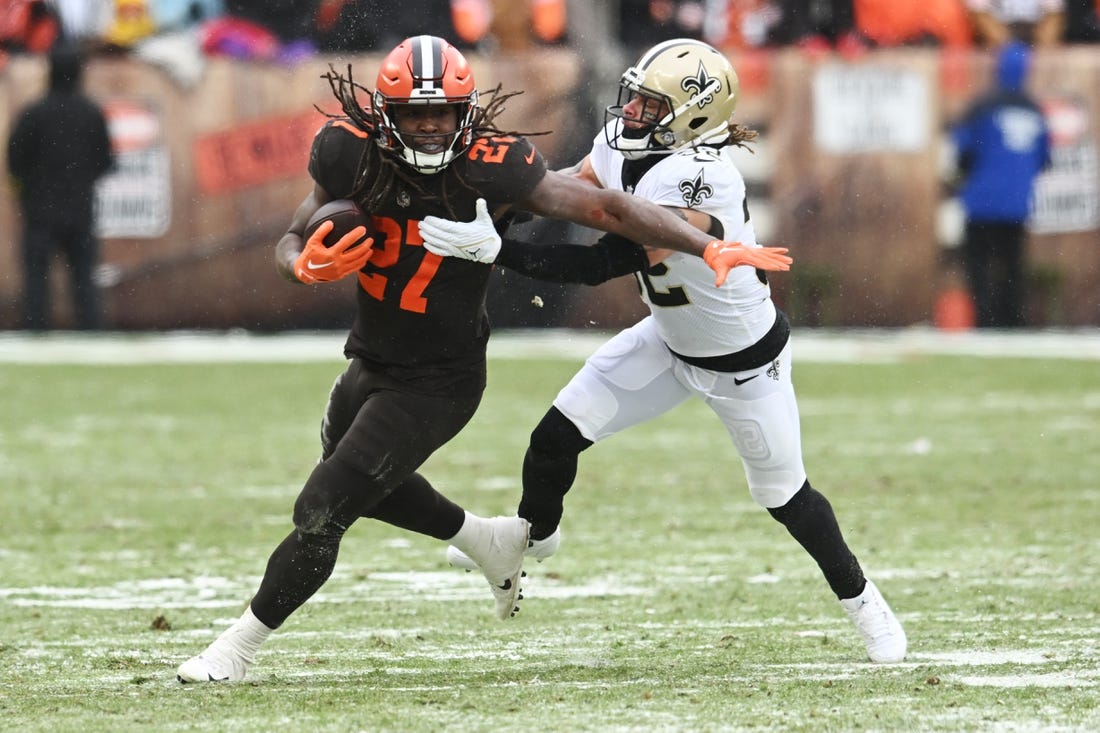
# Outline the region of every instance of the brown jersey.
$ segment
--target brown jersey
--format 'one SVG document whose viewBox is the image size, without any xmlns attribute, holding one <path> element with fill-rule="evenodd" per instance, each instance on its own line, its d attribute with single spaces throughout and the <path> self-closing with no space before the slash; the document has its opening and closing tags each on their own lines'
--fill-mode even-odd
<svg viewBox="0 0 1100 733">
<path fill-rule="evenodd" d="M 491 265 L 436 255 L 423 248 L 418 223 L 428 215 L 468 221 L 474 219 L 476 199 L 485 198 L 490 209 L 527 198 L 546 173 L 546 164 L 540 153 L 524 137 L 479 137 L 465 154 L 455 159 L 447 168 L 433 175 L 418 174 L 406 167 L 423 191 L 417 191 L 397 176 L 384 201 L 370 210 L 377 234 L 372 258 L 358 274 L 358 313 L 345 347 L 346 354 L 360 358 L 425 391 L 440 391 L 465 381 L 456 371 L 483 371 L 489 328 L 485 301 Z M 354 198 L 358 182 L 374 180 L 382 165 L 381 156 L 366 146 L 375 147 L 373 133 L 359 128 L 346 118 L 326 122 L 314 138 L 309 165 L 310 176 L 333 198 Z"/>
</svg>

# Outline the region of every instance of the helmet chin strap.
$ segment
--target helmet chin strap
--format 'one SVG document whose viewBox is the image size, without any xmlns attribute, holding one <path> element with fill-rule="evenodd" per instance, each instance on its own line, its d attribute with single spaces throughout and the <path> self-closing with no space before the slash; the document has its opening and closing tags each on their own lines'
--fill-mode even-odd
<svg viewBox="0 0 1100 733">
<path fill-rule="evenodd" d="M 619 127 L 618 135 L 617 148 L 627 160 L 635 160 L 643 158 L 651 154 L 662 152 L 650 148 L 650 140 L 653 134 L 654 127 L 650 125 L 642 127 L 627 127 L 620 118 L 617 123 Z"/>
</svg>

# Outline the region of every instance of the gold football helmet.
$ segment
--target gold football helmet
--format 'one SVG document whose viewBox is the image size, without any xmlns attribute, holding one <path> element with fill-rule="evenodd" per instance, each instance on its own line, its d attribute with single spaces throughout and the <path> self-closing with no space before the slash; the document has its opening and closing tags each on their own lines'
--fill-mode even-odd
<svg viewBox="0 0 1100 733">
<path fill-rule="evenodd" d="M 723 54 L 704 42 L 682 38 L 663 42 L 653 47 L 621 76 L 618 103 L 605 111 L 605 135 L 609 146 L 623 153 L 627 159 L 636 159 L 652 154 L 667 154 L 683 148 L 724 142 L 728 138 L 730 121 L 738 100 L 739 84 L 735 70 Z"/>
</svg>

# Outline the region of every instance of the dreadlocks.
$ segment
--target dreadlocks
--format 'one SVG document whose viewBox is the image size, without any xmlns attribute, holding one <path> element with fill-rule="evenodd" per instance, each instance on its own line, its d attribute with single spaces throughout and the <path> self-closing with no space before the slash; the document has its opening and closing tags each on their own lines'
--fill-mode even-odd
<svg viewBox="0 0 1100 733">
<path fill-rule="evenodd" d="M 365 145 L 357 169 L 356 181 L 351 197 L 369 211 L 376 209 L 389 196 L 398 180 L 410 187 L 417 195 L 429 199 L 440 198 L 426 190 L 404 165 L 391 156 L 382 155 L 379 145 Z M 369 104 L 365 107 L 359 102 L 357 91 L 363 91 L 370 98 L 372 91 L 354 80 L 350 63 L 347 67 L 346 76 L 339 73 L 330 64 L 329 71 L 321 76 L 328 81 L 335 98 L 340 102 L 343 114 L 330 114 L 317 107 L 318 111 L 330 118 L 345 116 L 361 129 L 368 132 L 376 132 L 375 112 Z M 502 93 L 500 84 L 485 95 L 489 101 L 476 108 L 473 123 L 473 137 L 521 136 L 527 137 L 550 134 L 548 131 L 529 133 L 503 130 L 497 126 L 495 120 L 503 111 L 508 100 L 522 92 Z M 444 191 L 442 201 L 453 219 L 456 215 Z M 457 176 L 459 184 L 471 188 L 461 176 Z M 376 172 L 372 179 L 368 179 L 368 172 Z"/>
<path fill-rule="evenodd" d="M 726 145 L 743 148 L 752 152 L 751 146 L 747 145 L 758 137 L 758 131 L 751 129 L 731 121 L 728 127 L 729 137 L 725 142 Z"/>
</svg>

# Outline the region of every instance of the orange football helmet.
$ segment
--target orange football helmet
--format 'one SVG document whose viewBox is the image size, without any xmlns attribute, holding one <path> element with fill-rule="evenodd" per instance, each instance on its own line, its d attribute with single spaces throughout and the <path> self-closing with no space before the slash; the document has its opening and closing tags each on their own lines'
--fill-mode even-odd
<svg viewBox="0 0 1100 733">
<path fill-rule="evenodd" d="M 454 46 L 437 36 L 421 35 L 408 38 L 391 51 L 382 61 L 372 98 L 372 111 L 378 133 L 376 142 L 384 149 L 392 152 L 401 160 L 422 173 L 435 173 L 449 165 L 455 157 L 465 152 L 472 143 L 473 123 L 477 109 L 478 97 L 472 72 L 466 59 Z M 402 105 L 454 105 L 458 110 L 456 130 L 443 133 L 449 142 L 438 152 L 438 145 L 430 146 L 418 138 L 439 138 L 438 133 L 430 136 L 400 132 L 396 122 L 396 109 Z"/>
</svg>

